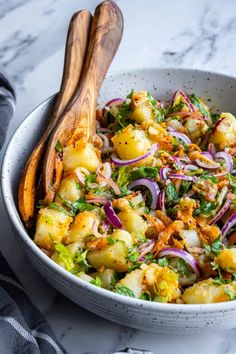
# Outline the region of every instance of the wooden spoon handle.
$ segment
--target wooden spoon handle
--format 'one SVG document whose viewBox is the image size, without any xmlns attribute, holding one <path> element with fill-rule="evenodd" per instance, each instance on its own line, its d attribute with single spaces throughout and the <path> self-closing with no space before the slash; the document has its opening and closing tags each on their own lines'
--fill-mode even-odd
<svg viewBox="0 0 236 354">
<path fill-rule="evenodd" d="M 79 84 L 81 77 L 82 77 L 83 67 L 85 63 L 87 48 L 88 48 L 90 29 L 91 29 L 92 17 L 91 13 L 87 10 L 81 10 L 73 15 L 70 22 L 67 37 L 65 54 L 63 75 L 60 90 L 58 94 L 57 101 L 55 107 L 55 114 L 59 119 L 68 104 L 71 100 Z"/>
<path fill-rule="evenodd" d="M 76 141 L 81 138 L 88 140 L 92 137 L 95 131 L 95 113 L 97 102 L 98 94 L 105 75 L 119 46 L 123 31 L 123 17 L 121 12 L 117 5 L 112 1 L 104 1 L 96 8 L 92 24 L 88 50 L 83 72 L 79 88 L 76 93 L 70 106 L 66 110 L 61 118 L 59 123 L 55 128 L 48 144 L 44 161 L 42 178 L 45 194 L 46 196 L 51 195 L 50 188 L 51 183 L 56 181 L 54 177 L 59 175 L 57 172 L 56 153 L 55 146 L 59 140 L 63 147 L 72 144 Z M 54 185 L 54 193 L 58 186 L 58 179 Z"/>
<path fill-rule="evenodd" d="M 34 149 L 28 160 L 21 177 L 18 193 L 18 203 L 21 216 L 24 222 L 27 223 L 33 217 L 35 208 L 36 182 L 38 169 L 41 158 L 45 148 L 46 143 L 54 127 L 70 101 L 78 85 L 80 80 L 85 59 L 85 54 L 87 50 L 92 17 L 89 11 L 83 10 L 74 14 L 70 22 L 67 38 L 64 63 L 63 75 L 60 89 L 57 98 L 53 113 L 47 128 Z"/>
<path fill-rule="evenodd" d="M 91 140 L 95 132 L 96 125 L 95 114 L 99 91 L 105 76 L 115 55 L 121 40 L 123 31 L 123 16 L 118 6 L 112 1 L 104 1 L 96 8 L 92 25 L 89 46 L 86 60 L 81 81 L 80 90 L 74 100 L 75 104 L 71 108 L 69 114 L 75 117 L 80 111 L 80 119 L 76 121 L 76 126 L 71 137 L 67 140 L 66 145 L 71 145 L 82 136 L 88 140 Z"/>
</svg>

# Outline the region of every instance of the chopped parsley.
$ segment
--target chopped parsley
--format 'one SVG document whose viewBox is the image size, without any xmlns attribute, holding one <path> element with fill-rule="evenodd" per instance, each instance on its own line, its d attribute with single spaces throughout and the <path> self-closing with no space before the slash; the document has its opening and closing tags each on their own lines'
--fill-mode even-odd
<svg viewBox="0 0 236 354">
<path fill-rule="evenodd" d="M 205 244 L 204 247 L 207 252 L 212 253 L 215 255 L 218 255 L 221 251 L 223 249 L 223 245 L 220 239 L 220 237 L 218 237 L 211 245 Z"/>
<path fill-rule="evenodd" d="M 128 99 L 132 99 L 134 93 L 134 89 L 132 89 L 130 93 L 125 97 Z"/>
<path fill-rule="evenodd" d="M 169 261 L 167 257 L 161 257 L 163 258 L 159 258 L 157 261 L 158 265 L 162 267 L 169 266 Z"/>
<path fill-rule="evenodd" d="M 209 112 L 205 106 L 198 97 L 194 94 L 193 94 L 189 97 L 191 102 L 195 107 L 201 114 L 203 116 L 209 117 Z"/>
<path fill-rule="evenodd" d="M 218 113 L 213 113 L 211 112 L 210 114 L 213 125 L 215 125 L 219 119 L 220 118 L 220 114 Z"/>
<path fill-rule="evenodd" d="M 134 263 L 134 264 L 128 267 L 128 273 L 129 273 L 134 270 L 137 269 L 139 269 L 142 263 L 140 262 L 136 263 Z"/>
<path fill-rule="evenodd" d="M 89 270 L 90 267 L 91 269 L 91 267 L 87 261 L 86 257 L 87 255 L 88 250 L 87 250 L 83 252 L 77 252 L 75 256 L 75 263 L 79 266 L 80 270 L 86 271 L 85 272 Z"/>
<path fill-rule="evenodd" d="M 96 278 L 91 280 L 90 283 L 99 287 L 102 287 L 102 279 L 101 281 L 100 277 L 96 276 Z"/>
<path fill-rule="evenodd" d="M 140 298 L 140 299 L 150 301 L 151 299 L 151 294 L 148 292 L 144 292 L 144 294 L 143 292 Z"/>
<path fill-rule="evenodd" d="M 133 181 L 142 178 L 147 178 L 156 179 L 157 177 L 159 168 L 158 167 L 140 166 L 141 167 L 134 168 L 130 173 L 130 177 L 129 177 L 131 181 Z"/>
<path fill-rule="evenodd" d="M 178 257 L 175 257 L 171 259 L 170 262 L 171 267 L 179 274 L 186 276 L 190 274 L 189 266 L 187 264 L 184 260 Z"/>
<path fill-rule="evenodd" d="M 132 290 L 127 287 L 123 286 L 119 284 L 116 284 L 115 288 L 115 292 L 119 294 L 134 298 L 135 298 L 135 296 Z"/>
<path fill-rule="evenodd" d="M 173 185 L 175 184 L 169 183 L 166 188 L 165 190 L 167 199 L 167 203 L 169 207 L 170 206 L 177 203 L 179 200 L 179 196 L 177 192 L 176 187 Z"/>
<path fill-rule="evenodd" d="M 127 186 L 129 182 L 129 176 L 130 168 L 125 166 L 121 166 L 117 172 L 117 178 L 116 182 L 118 185 L 120 189 L 125 188 L 127 188 Z"/>
<path fill-rule="evenodd" d="M 148 91 L 147 95 L 149 103 L 152 105 L 152 108 L 155 115 L 156 121 L 159 123 L 163 121 L 164 119 L 164 110 L 160 107 L 157 106 L 157 102 L 149 92 Z"/>
<path fill-rule="evenodd" d="M 57 252 L 59 257 L 63 262 L 65 266 L 66 270 L 71 271 L 74 267 L 73 257 L 71 253 L 69 251 L 62 243 L 59 243 L 55 245 L 55 249 Z"/>
<path fill-rule="evenodd" d="M 180 193 L 184 195 L 187 194 L 191 185 L 191 183 L 192 182 L 188 181 L 183 180 L 180 187 Z"/>
<path fill-rule="evenodd" d="M 118 241 L 116 240 L 115 240 L 110 236 L 106 238 L 108 239 L 107 240 L 108 244 L 112 245 L 116 242 Z"/>
<path fill-rule="evenodd" d="M 232 290 L 231 290 L 227 287 L 225 287 L 224 290 L 225 293 L 229 296 L 231 300 L 236 300 L 236 293 Z"/>
<path fill-rule="evenodd" d="M 115 118 L 116 124 L 116 130 L 124 129 L 124 128 L 132 122 L 128 117 L 129 113 L 131 112 L 130 103 L 131 102 L 124 101 L 120 107 L 118 112 Z"/>
<path fill-rule="evenodd" d="M 59 153 L 61 153 L 63 151 L 63 147 L 60 141 L 58 140 L 55 146 L 55 150 Z"/>
<path fill-rule="evenodd" d="M 210 216 L 214 214 L 215 212 L 216 206 L 217 208 L 217 203 L 212 201 L 213 202 L 209 202 L 205 200 L 201 200 L 203 201 L 200 201 L 200 207 L 195 210 L 194 215 L 199 215 L 201 214 L 205 216 Z"/>
<path fill-rule="evenodd" d="M 138 258 L 139 258 L 139 254 L 137 246 L 134 247 L 128 250 L 128 255 L 127 257 L 128 261 L 133 262 L 133 263 L 137 262 Z"/>
<path fill-rule="evenodd" d="M 92 205 L 86 202 L 86 198 L 85 197 L 81 197 L 81 198 L 74 202 L 72 202 L 65 200 L 62 201 L 63 205 L 70 209 L 70 212 L 67 211 L 68 215 L 73 216 L 77 215 L 76 214 L 76 213 L 81 212 L 86 210 L 89 211 L 94 210 L 95 206 Z M 53 204 L 55 203 L 50 203 L 50 205 Z M 65 210 L 64 208 L 60 207 L 61 208 Z"/>
<path fill-rule="evenodd" d="M 213 175 L 208 172 L 209 171 L 205 171 L 201 174 L 200 179 L 201 180 L 210 180 L 214 183 L 218 183 L 219 181 L 219 179 Z"/>
<path fill-rule="evenodd" d="M 94 173 L 90 173 L 92 174 L 87 175 L 85 179 L 85 191 L 88 192 L 89 192 L 90 188 L 89 184 L 92 183 L 94 183 L 96 178 L 96 174 Z"/>
<path fill-rule="evenodd" d="M 73 216 L 73 214 L 64 208 L 60 205 L 56 203 L 52 203 L 54 202 L 50 203 L 49 202 L 49 207 L 52 209 L 54 209 L 67 215 L 72 216 Z"/>
</svg>

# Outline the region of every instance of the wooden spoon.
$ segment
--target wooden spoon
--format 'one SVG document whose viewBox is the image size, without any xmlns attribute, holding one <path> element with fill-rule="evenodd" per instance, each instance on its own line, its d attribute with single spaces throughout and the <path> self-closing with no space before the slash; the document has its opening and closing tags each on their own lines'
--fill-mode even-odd
<svg viewBox="0 0 236 354">
<path fill-rule="evenodd" d="M 63 74 L 60 91 L 58 95 L 54 110 L 48 126 L 46 130 L 34 149 L 25 167 L 20 181 L 18 193 L 18 201 L 20 213 L 23 221 L 27 224 L 34 215 L 35 206 L 36 182 L 39 164 L 44 151 L 46 143 L 52 131 L 71 99 L 79 83 L 81 76 L 85 58 L 85 54 L 87 50 L 92 17 L 89 11 L 83 10 L 74 14 L 70 22 L 67 38 Z"/>
<path fill-rule="evenodd" d="M 87 141 L 91 141 L 95 133 L 95 127 L 96 123 L 95 116 L 98 94 L 106 73 L 118 48 L 123 32 L 123 17 L 121 12 L 117 5 L 112 1 L 104 1 L 96 8 L 92 24 L 88 51 L 79 88 L 75 95 L 72 103 L 64 113 L 58 124 L 54 129 L 48 144 L 43 166 L 42 180 L 46 197 L 46 202 L 51 202 L 60 182 L 63 168 L 60 154 L 58 154 L 55 147 L 59 142 L 62 147 L 71 145 L 80 138 Z M 51 187 L 53 182 L 53 188 Z"/>
</svg>

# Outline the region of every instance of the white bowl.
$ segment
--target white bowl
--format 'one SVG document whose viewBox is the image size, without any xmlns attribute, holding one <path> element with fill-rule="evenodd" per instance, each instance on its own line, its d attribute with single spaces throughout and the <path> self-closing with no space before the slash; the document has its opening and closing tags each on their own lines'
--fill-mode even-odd
<svg viewBox="0 0 236 354">
<path fill-rule="evenodd" d="M 157 303 L 139 300 L 123 296 L 95 286 L 85 282 L 61 268 L 49 258 L 35 245 L 21 221 L 17 208 L 17 193 L 19 178 L 26 161 L 44 129 L 53 107 L 55 96 L 48 99 L 37 107 L 33 112 L 29 114 L 13 135 L 5 153 L 2 169 L 2 191 L 6 208 L 17 239 L 31 263 L 48 282 L 71 300 L 85 308 L 105 318 L 124 325 L 144 330 L 156 332 L 177 332 L 203 330 L 215 328 L 231 328 L 236 327 L 236 301 L 202 305 L 186 305 Z M 181 89 L 189 93 L 193 92 L 200 96 L 208 99 L 210 106 L 218 107 L 222 111 L 227 111 L 236 114 L 236 79 L 222 75 L 195 70 L 173 69 L 139 69 L 113 73 L 105 79 L 100 96 L 100 103 L 102 104 L 115 97 L 124 97 L 132 88 L 136 90 L 147 90 L 155 97 L 169 100 L 177 89 Z"/>
</svg>

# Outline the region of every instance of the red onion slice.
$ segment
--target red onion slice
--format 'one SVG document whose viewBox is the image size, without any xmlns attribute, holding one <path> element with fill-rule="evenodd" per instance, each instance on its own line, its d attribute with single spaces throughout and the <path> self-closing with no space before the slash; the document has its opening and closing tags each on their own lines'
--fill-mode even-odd
<svg viewBox="0 0 236 354">
<path fill-rule="evenodd" d="M 148 152 L 143 155 L 133 159 L 127 160 L 122 160 L 118 158 L 118 157 L 113 154 L 111 156 L 111 160 L 115 165 L 120 166 L 125 166 L 129 165 L 134 164 L 142 160 L 147 158 L 148 157 L 156 151 L 158 147 L 158 144 L 154 144 L 150 149 Z"/>
<path fill-rule="evenodd" d="M 185 134 L 173 131 L 169 131 L 168 133 L 173 137 L 177 137 L 176 138 L 181 140 L 187 145 L 191 144 L 192 143 L 188 136 L 185 135 Z"/>
<path fill-rule="evenodd" d="M 221 159 L 223 159 L 227 170 L 228 172 L 232 173 L 233 169 L 233 161 L 232 157 L 229 153 L 222 151 L 221 152 L 217 152 L 215 155 L 216 160 Z"/>
<path fill-rule="evenodd" d="M 111 134 L 112 132 L 110 129 L 102 127 L 99 127 L 98 130 L 99 134 L 101 132 L 102 133 L 106 133 L 104 134 L 108 133 L 106 134 Z"/>
<path fill-rule="evenodd" d="M 221 177 L 227 175 L 228 171 L 226 171 L 219 173 L 213 175 L 216 177 Z"/>
<path fill-rule="evenodd" d="M 167 167 L 162 167 L 159 171 L 160 178 L 165 181 L 166 181 L 168 177 L 167 174 L 167 173 L 172 172 L 172 169 Z"/>
<path fill-rule="evenodd" d="M 103 142 L 103 150 L 104 148 L 107 149 L 109 148 L 109 141 L 106 135 L 102 133 L 97 133 L 98 136 L 101 137 L 101 138 Z"/>
<path fill-rule="evenodd" d="M 155 241 L 154 239 L 150 239 L 139 247 L 139 261 L 141 260 L 142 261 L 140 258 L 141 257 L 142 259 L 144 255 L 145 256 L 148 253 L 152 251 L 153 247 L 154 247 Z"/>
<path fill-rule="evenodd" d="M 179 161 L 181 161 L 187 163 L 191 163 L 191 160 L 186 156 L 180 156 L 182 157 L 178 157 Z"/>
<path fill-rule="evenodd" d="M 220 168 L 220 164 L 215 162 L 207 157 L 205 158 L 209 160 L 208 161 L 204 160 L 206 161 L 201 161 L 200 159 L 196 159 L 196 164 L 201 167 L 207 169 L 215 169 Z"/>
<path fill-rule="evenodd" d="M 85 181 L 86 175 L 87 177 L 90 173 L 86 168 L 82 167 L 79 167 L 74 170 L 76 171 L 74 171 L 78 179 L 79 183 L 83 186 L 85 186 Z"/>
<path fill-rule="evenodd" d="M 215 157 L 215 153 L 216 153 L 214 144 L 213 143 L 209 143 L 208 148 L 209 153 L 213 156 L 214 159 Z"/>
<path fill-rule="evenodd" d="M 214 126 L 212 130 L 212 135 L 214 133 L 217 128 L 220 124 L 226 117 L 223 117 L 219 119 L 218 120 Z"/>
<path fill-rule="evenodd" d="M 149 189 L 150 192 L 152 197 L 152 202 L 150 208 L 152 209 L 156 209 L 157 207 L 157 199 L 160 192 L 159 185 L 158 187 L 157 183 L 150 179 L 146 178 L 142 178 L 132 182 L 128 185 L 128 188 L 131 189 L 138 186 L 144 186 Z"/>
<path fill-rule="evenodd" d="M 101 172 L 99 167 L 98 169 L 97 167 L 97 171 L 99 183 L 102 179 L 102 183 L 105 183 L 105 185 L 109 185 L 114 191 L 116 195 L 122 194 L 119 187 L 115 181 L 111 178 L 111 175 L 112 171 L 111 166 L 109 162 L 105 162 L 103 165 L 104 172 Z"/>
<path fill-rule="evenodd" d="M 189 108 L 191 112 L 197 111 L 196 110 L 194 106 L 189 99 L 186 94 L 182 91 L 176 91 L 172 99 L 172 105 L 174 105 L 174 101 L 175 101 L 178 95 L 180 95 L 185 102 Z"/>
<path fill-rule="evenodd" d="M 172 174 L 168 177 L 171 179 L 179 179 L 193 182 L 196 181 L 196 177 L 192 176 L 189 176 L 177 174 Z"/>
<path fill-rule="evenodd" d="M 195 171 L 199 169 L 197 166 L 189 164 L 188 164 L 184 166 L 184 171 Z"/>
<path fill-rule="evenodd" d="M 158 254 L 158 258 L 160 257 L 169 256 L 173 256 L 181 258 L 188 264 L 189 264 L 197 276 L 200 277 L 201 268 L 195 258 L 189 253 L 181 249 L 175 248 L 165 248 Z"/>
<path fill-rule="evenodd" d="M 167 129 L 166 127 L 167 131 L 172 132 L 176 132 L 178 131 L 174 128 L 170 126 L 167 126 Z"/>
<path fill-rule="evenodd" d="M 101 227 L 104 232 L 108 232 L 110 224 L 106 218 L 105 220 L 103 220 Z"/>
<path fill-rule="evenodd" d="M 196 192 L 195 190 L 191 190 L 186 194 L 186 198 L 187 197 L 191 198 Z"/>
<path fill-rule="evenodd" d="M 223 206 L 222 207 L 212 220 L 211 219 L 210 224 L 214 224 L 215 223 L 222 218 L 222 216 L 226 213 L 230 206 L 232 202 L 232 200 L 231 199 L 227 199 Z M 222 227 L 222 231 L 223 233 L 223 229 Z"/>
<path fill-rule="evenodd" d="M 234 225 L 235 227 L 236 221 L 236 212 L 232 214 L 228 219 L 224 225 L 221 231 L 223 239 L 224 241 L 224 237 L 225 238 L 227 234 Z"/>
<path fill-rule="evenodd" d="M 98 167 L 96 173 L 97 171 L 98 176 L 99 176 L 106 179 L 111 177 L 112 171 L 111 164 L 108 162 L 106 162 L 104 163 Z M 102 168 L 102 172 L 101 170 Z"/>
<path fill-rule="evenodd" d="M 214 160 L 213 156 L 209 153 L 211 152 L 204 151 L 200 153 L 208 158 L 208 159 L 213 160 Z"/>
<path fill-rule="evenodd" d="M 94 198 L 90 198 L 86 199 L 86 202 L 89 203 L 94 203 L 103 204 L 103 205 L 107 203 L 107 199 L 102 197 L 92 197 Z"/>
<path fill-rule="evenodd" d="M 109 106 L 110 107 L 119 105 L 124 104 L 122 103 L 126 100 L 122 98 L 115 98 L 111 100 L 106 103 L 105 106 Z"/>
<path fill-rule="evenodd" d="M 104 211 L 109 222 L 114 228 L 118 228 L 119 229 L 123 227 L 121 221 L 115 212 L 110 201 L 107 201 L 105 205 L 104 206 Z"/>
<path fill-rule="evenodd" d="M 157 208 L 162 211 L 165 212 L 165 191 L 163 190 L 161 191 L 160 192 L 158 196 L 157 207 Z"/>
<path fill-rule="evenodd" d="M 176 156 L 172 156 L 172 160 L 173 159 L 175 164 L 181 168 L 183 167 L 183 165 Z"/>
</svg>

